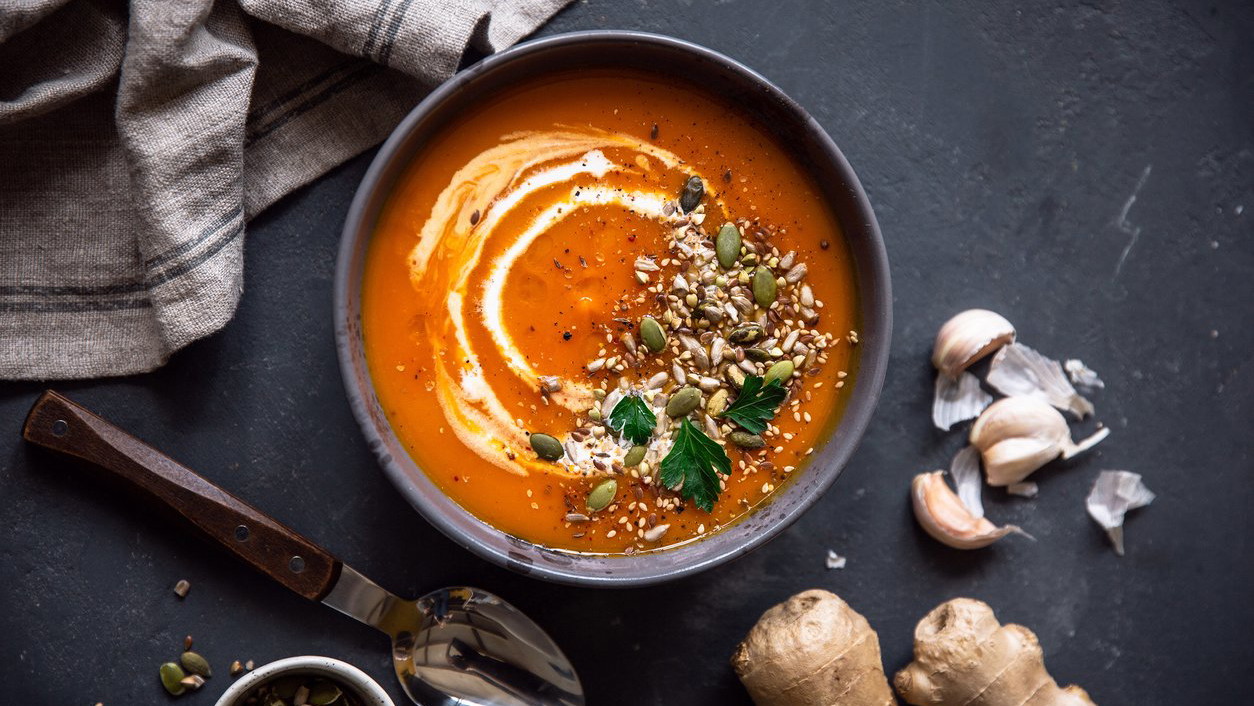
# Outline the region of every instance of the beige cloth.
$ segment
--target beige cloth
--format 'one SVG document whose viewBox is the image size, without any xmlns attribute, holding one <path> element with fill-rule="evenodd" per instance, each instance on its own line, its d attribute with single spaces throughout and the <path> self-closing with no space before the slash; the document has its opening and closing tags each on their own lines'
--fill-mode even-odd
<svg viewBox="0 0 1254 706">
<path fill-rule="evenodd" d="M 247 220 L 290 191 L 382 140 L 427 91 L 453 74 L 467 49 L 487 53 L 506 47 L 531 32 L 570 0 L 132 0 L 129 5 L 101 0 L 0 0 L 0 379 L 76 378 L 137 373 L 159 367 L 173 351 L 222 327 L 232 316 L 243 287 L 243 236 Z"/>
</svg>

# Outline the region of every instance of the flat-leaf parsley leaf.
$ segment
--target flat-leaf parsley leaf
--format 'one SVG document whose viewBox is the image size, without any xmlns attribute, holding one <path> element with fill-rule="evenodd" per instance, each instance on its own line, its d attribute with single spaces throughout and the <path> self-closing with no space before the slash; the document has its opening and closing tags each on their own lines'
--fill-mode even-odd
<svg viewBox="0 0 1254 706">
<path fill-rule="evenodd" d="M 616 403 L 609 417 L 609 426 L 615 431 L 623 435 L 634 444 L 640 445 L 648 441 L 656 425 L 656 417 L 647 404 L 638 394 L 628 394 Z"/>
<path fill-rule="evenodd" d="M 681 496 L 693 500 L 697 507 L 708 512 L 712 510 L 720 491 L 720 480 L 716 471 L 729 475 L 731 471 L 731 462 L 721 446 L 695 427 L 688 419 L 684 417 L 676 433 L 672 447 L 660 465 L 662 484 L 671 489 L 680 488 Z"/>
<path fill-rule="evenodd" d="M 720 415 L 735 422 L 751 433 L 759 434 L 767 428 L 767 422 L 773 418 L 786 393 L 781 382 L 775 378 L 763 387 L 763 377 L 750 375 L 746 377 L 742 389 L 733 403 Z"/>
</svg>

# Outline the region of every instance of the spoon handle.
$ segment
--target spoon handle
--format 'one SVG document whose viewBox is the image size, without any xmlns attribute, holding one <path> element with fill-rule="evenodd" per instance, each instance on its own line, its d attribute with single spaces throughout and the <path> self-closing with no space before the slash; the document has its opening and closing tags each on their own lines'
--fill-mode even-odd
<svg viewBox="0 0 1254 706">
<path fill-rule="evenodd" d="M 340 575 L 342 563 L 317 545 L 102 418 L 52 390 L 44 392 L 31 409 L 23 429 L 23 437 L 32 443 L 87 461 L 122 478 L 158 502 L 176 511 L 213 539 L 262 572 L 306 598 L 320 601 L 331 589 Z"/>
</svg>

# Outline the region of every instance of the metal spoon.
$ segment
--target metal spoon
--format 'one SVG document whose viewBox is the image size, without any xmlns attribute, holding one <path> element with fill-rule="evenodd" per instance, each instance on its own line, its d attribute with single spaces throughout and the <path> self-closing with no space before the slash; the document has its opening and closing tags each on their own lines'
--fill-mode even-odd
<svg viewBox="0 0 1254 706">
<path fill-rule="evenodd" d="M 125 480 L 185 517 L 203 532 L 259 570 L 306 598 L 317 600 L 391 636 L 394 669 L 409 698 L 420 706 L 583 706 L 582 686 L 571 664 L 547 634 L 523 613 L 491 593 L 468 587 L 451 587 L 434 591 L 414 601 L 401 600 L 300 535 L 96 415 L 55 392 L 47 391 L 37 400 L 26 420 L 22 436 L 32 443 L 91 462 Z"/>
</svg>

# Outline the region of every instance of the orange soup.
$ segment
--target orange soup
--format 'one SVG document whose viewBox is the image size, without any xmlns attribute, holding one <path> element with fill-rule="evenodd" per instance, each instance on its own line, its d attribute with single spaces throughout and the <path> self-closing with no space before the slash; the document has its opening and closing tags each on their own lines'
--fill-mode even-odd
<svg viewBox="0 0 1254 706">
<path fill-rule="evenodd" d="M 837 419 L 857 349 L 852 264 L 837 223 L 806 174 L 767 132 L 720 98 L 675 80 L 627 72 L 581 72 L 523 84 L 485 101 L 431 140 L 396 186 L 373 235 L 364 272 L 362 334 L 375 390 L 395 431 L 424 472 L 448 495 L 484 522 L 533 543 L 568 551 L 626 554 L 663 549 L 713 533 L 763 504 L 801 466 Z"/>
</svg>

